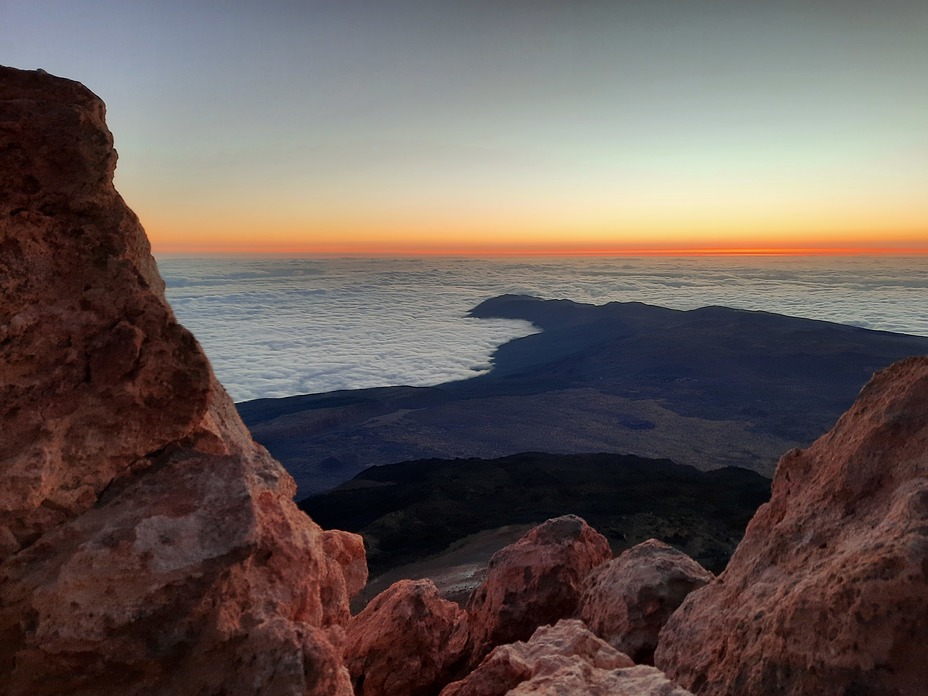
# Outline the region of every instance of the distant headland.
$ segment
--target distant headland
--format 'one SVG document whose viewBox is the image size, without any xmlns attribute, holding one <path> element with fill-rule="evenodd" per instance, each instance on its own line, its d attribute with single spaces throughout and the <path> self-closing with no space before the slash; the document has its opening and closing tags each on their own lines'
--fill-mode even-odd
<svg viewBox="0 0 928 696">
<path fill-rule="evenodd" d="M 284 463 L 299 485 L 298 497 L 332 488 L 371 465 L 418 459 L 457 457 L 499 457 L 526 451 L 560 453 L 609 452 L 670 459 L 705 470 L 737 465 L 770 476 L 780 454 L 794 447 L 805 446 L 830 427 L 875 371 L 905 356 L 928 353 L 928 338 L 760 312 L 714 307 L 683 311 L 632 302 L 597 305 L 504 294 L 473 307 L 471 316 L 529 320 L 543 331 L 499 346 L 493 357 L 490 373 L 433 387 L 385 387 L 251 401 L 236 406 L 256 438 Z"/>
</svg>

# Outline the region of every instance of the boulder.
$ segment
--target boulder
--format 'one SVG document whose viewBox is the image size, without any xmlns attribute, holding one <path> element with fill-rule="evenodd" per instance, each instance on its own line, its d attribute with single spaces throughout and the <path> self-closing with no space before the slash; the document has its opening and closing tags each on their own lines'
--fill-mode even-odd
<svg viewBox="0 0 928 696">
<path fill-rule="evenodd" d="M 689 595 L 661 632 L 654 663 L 696 694 L 784 695 L 817 694 L 878 694 L 890 696 L 924 694 L 928 678 L 928 435 L 928 357 L 912 357 L 877 372 L 833 429 L 807 449 L 788 452 L 777 465 L 771 501 L 758 510 L 726 570 L 710 585 Z"/>
<path fill-rule="evenodd" d="M 613 670 L 597 669 L 575 658 L 573 662 L 550 674 L 543 674 L 520 684 L 506 695 L 509 696 L 563 696 L 567 693 L 571 696 L 693 696 L 693 694 L 671 682 L 663 672 L 656 668 L 645 665 Z"/>
<path fill-rule="evenodd" d="M 587 576 L 580 602 L 579 615 L 595 634 L 629 656 L 638 664 L 652 664 L 659 632 L 670 616 L 690 592 L 710 582 L 714 576 L 687 555 L 658 540 L 650 539 L 623 552 L 620 556 L 605 563 Z"/>
<path fill-rule="evenodd" d="M 164 288 L 141 225 L 112 185 L 116 156 L 102 101 L 80 84 L 43 73 L 0 69 L 0 423 L 0 695 L 290 693 L 348 696 L 352 692 L 340 649 L 348 601 L 342 565 L 325 554 L 322 530 L 293 505 L 294 481 L 249 435 L 194 337 L 178 324 L 164 297 Z"/>
<path fill-rule="evenodd" d="M 690 696 L 688 692 L 672 684 L 663 673 L 652 667 L 634 665 L 631 659 L 591 633 L 580 620 L 561 620 L 556 625 L 539 627 L 528 641 L 498 646 L 465 679 L 449 684 L 439 696 L 501 696 L 520 694 L 540 694 L 582 696 Z"/>
<path fill-rule="evenodd" d="M 345 583 L 345 588 L 349 598 L 354 597 L 366 586 L 368 578 L 368 571 L 363 537 L 361 535 L 339 530 L 325 530 L 322 539 L 325 553 L 339 564 Z"/>
<path fill-rule="evenodd" d="M 578 662 L 592 668 L 607 670 L 634 666 L 632 660 L 592 634 L 581 621 L 565 619 L 552 626 L 540 626 L 527 642 L 518 642 L 495 647 L 478 667 L 463 679 L 448 685 L 441 691 L 441 696 L 503 696 L 520 684 L 541 675 L 547 675 Z"/>
<path fill-rule="evenodd" d="M 593 569 L 612 556 L 607 540 L 578 517 L 569 515 L 549 520 L 531 530 L 515 543 L 500 550 L 491 558 L 486 579 L 468 601 L 473 645 L 472 665 L 478 664 L 495 646 L 529 638 L 538 626 L 554 623 L 563 618 L 572 618 L 576 612 L 585 577 Z"/>
<path fill-rule="evenodd" d="M 572 664 L 566 666 L 553 673 L 541 675 L 523 683 L 508 692 L 508 696 L 694 696 L 690 692 L 674 684 L 659 670 L 650 666 L 639 666 L 609 671 L 595 668 L 575 658 Z"/>
<path fill-rule="evenodd" d="M 401 580 L 377 596 L 356 616 L 352 618 L 347 627 L 345 653 L 356 696 L 424 696 L 435 693 L 459 673 L 468 655 L 468 630 L 467 615 L 457 604 L 441 598 L 431 580 Z"/>
</svg>

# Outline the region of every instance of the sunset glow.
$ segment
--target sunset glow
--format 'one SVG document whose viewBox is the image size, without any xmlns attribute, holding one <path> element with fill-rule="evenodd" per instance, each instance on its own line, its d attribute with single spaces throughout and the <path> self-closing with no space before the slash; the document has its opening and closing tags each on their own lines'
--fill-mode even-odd
<svg viewBox="0 0 928 696">
<path fill-rule="evenodd" d="M 928 254 L 928 41 L 928 4 L 915 0 L 891 0 L 876 10 L 866 2 L 746 4 L 721 0 L 569 3 L 541 0 L 494 3 L 440 3 L 406 0 L 389 3 L 124 3 L 41 0 L 4 7 L 0 31 L 6 62 L 79 79 L 105 99 L 120 158 L 115 184 L 145 225 L 155 253 L 450 254 Z"/>
<path fill-rule="evenodd" d="M 505 245 L 489 246 L 450 246 L 437 248 L 416 246 L 334 243 L 330 245 L 301 246 L 282 244 L 255 244 L 243 243 L 239 246 L 190 243 L 173 245 L 162 245 L 155 253 L 175 255 L 207 255 L 340 256 L 477 256 L 492 257 L 535 256 L 564 257 L 579 256 L 602 257 L 614 256 L 638 257 L 727 256 L 913 256 L 928 255 L 928 247 L 885 246 L 829 247 L 802 246 L 736 247 L 678 247 L 652 248 L 640 246 L 617 247 L 595 247 L 552 246 L 545 248 Z"/>
</svg>

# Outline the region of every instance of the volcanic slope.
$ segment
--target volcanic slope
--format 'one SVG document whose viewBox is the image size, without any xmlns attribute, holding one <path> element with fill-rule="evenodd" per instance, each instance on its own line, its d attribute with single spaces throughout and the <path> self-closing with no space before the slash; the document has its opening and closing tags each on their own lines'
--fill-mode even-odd
<svg viewBox="0 0 928 696">
<path fill-rule="evenodd" d="M 558 453 L 613 452 L 669 459 L 704 470 L 728 466 L 747 467 L 769 477 L 780 454 L 794 447 L 807 445 L 832 425 L 875 371 L 901 358 L 928 352 L 928 338 L 886 332 L 762 312 L 713 307 L 682 311 L 636 303 L 610 303 L 602 306 L 508 294 L 485 301 L 471 311 L 473 317 L 526 319 L 543 331 L 509 342 L 495 351 L 492 371 L 471 379 L 422 388 L 402 386 L 343 391 L 240 403 L 237 409 L 257 440 L 285 465 L 298 483 L 300 497 L 331 489 L 369 466 L 415 459 L 467 457 L 493 458 L 530 450 Z"/>
<path fill-rule="evenodd" d="M 769 498 L 771 481 L 750 470 L 731 467 L 705 472 L 664 460 L 646 459 L 630 455 L 601 454 L 569 455 L 525 453 L 497 459 L 425 460 L 371 467 L 332 491 L 302 500 L 298 505 L 320 524 L 363 534 L 372 580 L 363 597 L 369 598 L 396 579 L 430 577 L 447 596 L 460 600 L 480 580 L 492 553 L 521 536 L 529 527 L 565 514 L 578 514 L 605 536 L 617 552 L 653 537 L 661 539 L 684 551 L 714 572 L 722 571 L 755 510 Z"/>
</svg>

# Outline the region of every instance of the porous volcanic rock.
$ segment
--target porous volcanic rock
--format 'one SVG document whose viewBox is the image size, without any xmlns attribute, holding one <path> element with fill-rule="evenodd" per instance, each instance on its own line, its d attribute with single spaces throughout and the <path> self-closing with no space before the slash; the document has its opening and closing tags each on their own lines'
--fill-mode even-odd
<svg viewBox="0 0 928 696">
<path fill-rule="evenodd" d="M 401 580 L 377 596 L 356 616 L 352 618 L 347 627 L 345 653 L 356 696 L 424 696 L 435 693 L 459 673 L 468 656 L 468 616 L 457 604 L 441 598 L 431 580 Z"/>
<path fill-rule="evenodd" d="M 442 690 L 441 696 L 503 696 L 520 684 L 539 676 L 552 674 L 565 667 L 575 667 L 578 663 L 601 670 L 609 670 L 634 666 L 632 660 L 592 634 L 582 621 L 572 619 L 563 619 L 553 626 L 540 626 L 526 643 L 521 641 L 495 647 L 478 667 L 461 680 L 450 684 Z"/>
<path fill-rule="evenodd" d="M 500 550 L 491 558 L 486 579 L 469 600 L 467 609 L 471 616 L 471 633 L 473 644 L 472 666 L 479 663 L 495 646 L 529 638 L 538 626 L 554 623 L 563 618 L 572 618 L 576 612 L 584 579 L 590 571 L 612 556 L 607 540 L 579 517 L 567 515 L 549 520 L 533 528 L 515 543 Z"/>
<path fill-rule="evenodd" d="M 650 539 L 623 552 L 620 556 L 605 563 L 587 576 L 580 602 L 579 615 L 596 635 L 606 640 L 615 648 L 627 654 L 638 664 L 652 664 L 659 632 L 670 616 L 690 592 L 710 582 L 715 577 L 687 555 L 658 540 Z"/>
<path fill-rule="evenodd" d="M 692 696 L 690 692 L 672 683 L 663 672 L 653 667 L 644 665 L 610 671 L 593 668 L 587 663 L 574 658 L 573 664 L 568 665 L 551 674 L 540 675 L 520 685 L 508 692 L 507 696 Z"/>
<path fill-rule="evenodd" d="M 890 696 L 924 694 L 928 678 L 928 491 L 928 357 L 912 357 L 877 372 L 835 427 L 806 450 L 792 450 L 781 459 L 774 480 L 771 501 L 759 509 L 727 568 L 715 582 L 689 595 L 662 631 L 654 662 L 674 679 L 698 694 L 781 695 L 820 694 L 878 694 Z"/>
<path fill-rule="evenodd" d="M 361 535 L 339 530 L 325 530 L 323 534 L 323 547 L 327 555 L 339 563 L 345 582 L 345 587 L 348 597 L 353 597 L 365 587 L 368 579 L 368 571 L 363 537 Z"/>
<path fill-rule="evenodd" d="M 78 83 L 45 74 L 0 67 L 0 423 L 0 694 L 133 694 L 292 693 L 347 696 L 352 692 L 340 649 L 348 603 L 340 564 L 325 555 L 321 530 L 291 503 L 295 488 L 291 477 L 249 436 L 193 336 L 174 320 L 143 229 L 112 186 L 116 157 L 101 100 Z"/>
</svg>

